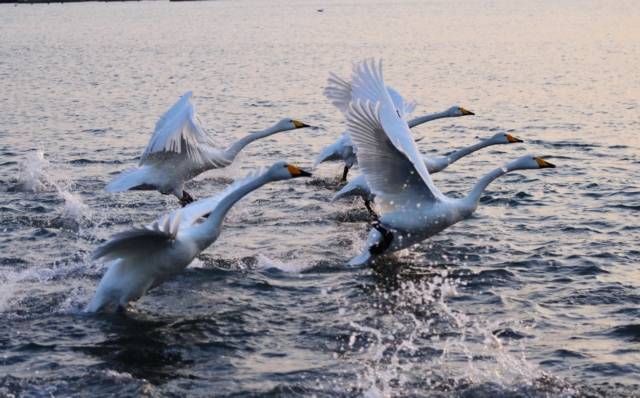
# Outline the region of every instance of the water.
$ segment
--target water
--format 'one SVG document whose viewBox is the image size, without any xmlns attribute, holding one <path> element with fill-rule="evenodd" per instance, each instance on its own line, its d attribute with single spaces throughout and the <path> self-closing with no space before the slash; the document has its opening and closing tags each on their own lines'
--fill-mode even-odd
<svg viewBox="0 0 640 398">
<path fill-rule="evenodd" d="M 640 278 L 639 265 L 640 149 L 638 109 L 640 49 L 640 9 L 635 2 L 493 2 L 245 2 L 0 5 L 0 269 L 0 395 L 58 396 L 99 394 L 169 396 L 196 395 L 349 396 L 636 396 L 640 378 Z M 558 165 L 554 170 L 516 172 L 491 184 L 475 216 L 387 262 L 378 270 L 348 270 L 341 266 L 360 250 L 368 228 L 360 202 L 330 203 L 342 166 L 323 163 L 313 179 L 271 183 L 232 209 L 220 238 L 182 275 L 147 294 L 126 317 L 82 315 L 105 267 L 88 259 L 93 248 L 116 232 L 151 221 L 178 201 L 149 191 L 109 195 L 102 188 L 115 174 L 135 164 L 158 117 L 182 94 L 191 89 L 203 123 L 223 146 L 251 130 L 261 129 L 284 117 L 296 117 L 323 129 L 284 133 L 252 144 L 229 169 L 206 173 L 188 185 L 196 198 L 213 194 L 247 171 L 283 158 L 307 168 L 319 150 L 342 132 L 342 117 L 321 95 L 329 71 L 348 76 L 351 62 L 372 56 L 384 58 L 387 82 L 418 103 L 417 113 L 435 112 L 459 103 L 478 115 L 435 122 L 414 129 L 422 151 L 441 154 L 506 129 L 527 143 L 496 147 L 474 154 L 433 177 L 440 189 L 453 195 L 465 194 L 482 173 L 530 151 Z"/>
</svg>

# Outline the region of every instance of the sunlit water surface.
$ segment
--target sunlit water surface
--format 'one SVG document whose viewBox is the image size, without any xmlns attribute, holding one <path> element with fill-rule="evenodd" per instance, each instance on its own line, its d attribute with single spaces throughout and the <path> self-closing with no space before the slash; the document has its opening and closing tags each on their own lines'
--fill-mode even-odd
<svg viewBox="0 0 640 398">
<path fill-rule="evenodd" d="M 459 396 L 634 396 L 640 383 L 640 224 L 640 127 L 638 96 L 640 92 L 640 9 L 637 2 L 542 1 L 404 2 L 218 2 L 186 3 L 149 2 L 0 6 L 0 394 L 51 396 L 107 394 L 181 395 Z M 489 186 L 474 217 L 385 262 L 379 271 L 345 269 L 342 264 L 359 252 L 369 226 L 360 202 L 330 203 L 342 166 L 323 163 L 311 179 L 271 183 L 232 209 L 221 237 L 180 276 L 147 294 L 127 316 L 87 316 L 82 314 L 106 266 L 89 260 L 91 251 L 112 234 L 150 221 L 178 203 L 153 191 L 108 195 L 102 187 L 119 172 L 135 165 L 158 117 L 185 91 L 193 90 L 202 121 L 221 146 L 284 117 L 295 117 L 322 128 L 284 133 L 252 144 L 230 168 L 206 173 L 188 185 L 194 197 L 209 196 L 249 170 L 283 159 L 309 168 L 320 149 L 343 130 L 343 118 L 321 95 L 329 71 L 348 77 L 351 63 L 366 57 L 383 57 L 387 82 L 418 102 L 417 114 L 438 111 L 457 103 L 474 111 L 478 116 L 432 122 L 415 129 L 421 151 L 441 154 L 504 130 L 523 138 L 526 144 L 494 147 L 472 155 L 433 177 L 443 192 L 462 196 L 483 173 L 528 152 L 544 156 L 559 168 L 511 173 Z"/>
</svg>

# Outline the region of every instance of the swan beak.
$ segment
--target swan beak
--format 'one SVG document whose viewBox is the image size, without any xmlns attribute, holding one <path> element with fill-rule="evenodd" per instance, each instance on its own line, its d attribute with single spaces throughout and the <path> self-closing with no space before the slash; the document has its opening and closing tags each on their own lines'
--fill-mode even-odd
<svg viewBox="0 0 640 398">
<path fill-rule="evenodd" d="M 550 163 L 539 157 L 536 157 L 534 158 L 540 168 L 553 168 L 557 167 L 555 165 Z"/>
<path fill-rule="evenodd" d="M 524 141 L 510 134 L 507 134 L 506 137 L 508 142 L 511 143 L 520 143 L 524 142 Z"/>
<path fill-rule="evenodd" d="M 292 122 L 293 124 L 296 129 L 298 128 L 311 127 L 310 125 L 304 123 L 294 119 Z"/>
<path fill-rule="evenodd" d="M 460 111 L 463 116 L 468 115 L 475 115 L 475 113 L 464 108 L 460 107 Z"/>
<path fill-rule="evenodd" d="M 312 176 L 312 174 L 306 171 L 301 169 L 298 167 L 294 165 L 289 164 L 287 167 L 289 172 L 294 178 L 299 177 L 308 177 Z"/>
</svg>

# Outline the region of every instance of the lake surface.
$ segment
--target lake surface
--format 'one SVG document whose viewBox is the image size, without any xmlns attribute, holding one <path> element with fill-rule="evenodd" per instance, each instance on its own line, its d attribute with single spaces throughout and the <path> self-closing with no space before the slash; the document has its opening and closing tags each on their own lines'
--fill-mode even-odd
<svg viewBox="0 0 640 398">
<path fill-rule="evenodd" d="M 85 396 L 89 395 L 200 396 L 637 396 L 640 383 L 640 114 L 640 5 L 633 1 L 510 2 L 489 0 L 462 2 L 231 1 L 174 3 L 163 2 L 0 5 L 0 396 Z M 201 120 L 222 147 L 250 131 L 266 128 L 283 117 L 295 117 L 321 128 L 288 132 L 255 142 L 228 168 L 205 173 L 187 185 L 196 199 L 211 195 L 254 168 L 285 159 L 308 169 L 321 148 L 336 139 L 345 127 L 342 117 L 321 94 L 330 71 L 348 78 L 352 62 L 371 57 L 384 59 L 386 82 L 418 103 L 417 116 L 458 104 L 476 112 L 476 116 L 436 121 L 413 129 L 423 153 L 442 154 L 505 130 L 525 140 L 524 144 L 496 146 L 471 155 L 433 177 L 443 193 L 463 196 L 483 173 L 529 152 L 546 158 L 558 168 L 510 173 L 489 186 L 475 216 L 384 262 L 379 271 L 343 267 L 361 249 L 369 227 L 361 202 L 329 202 L 340 184 L 341 164 L 322 163 L 311 178 L 269 184 L 234 206 L 221 236 L 181 276 L 151 291 L 126 315 L 88 316 L 82 313 L 106 267 L 90 260 L 91 251 L 113 234 L 148 222 L 177 205 L 177 199 L 152 192 L 109 194 L 102 189 L 117 173 L 136 164 L 159 116 L 183 93 L 192 89 Z"/>
</svg>

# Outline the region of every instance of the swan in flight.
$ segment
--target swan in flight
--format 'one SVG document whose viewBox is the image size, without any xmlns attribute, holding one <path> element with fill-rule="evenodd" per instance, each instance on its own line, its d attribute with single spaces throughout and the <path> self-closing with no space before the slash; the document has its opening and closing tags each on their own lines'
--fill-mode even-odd
<svg viewBox="0 0 640 398">
<path fill-rule="evenodd" d="M 347 174 L 353 165 L 357 163 L 356 150 L 350 137 L 348 132 L 343 132 L 339 139 L 322 150 L 315 162 L 314 167 L 323 162 L 330 161 L 338 161 L 342 160 L 345 164 L 341 181 L 346 181 Z M 331 72 L 324 94 L 341 113 L 346 116 L 348 109 L 348 104 L 352 101 L 351 90 L 352 88 L 350 83 Z M 410 128 L 412 128 L 427 122 L 443 118 L 458 117 L 470 115 L 474 115 L 474 113 L 460 106 L 453 106 L 448 109 L 441 112 L 429 114 L 412 119 L 407 122 Z M 385 86 L 400 116 L 406 119 L 415 110 L 415 102 L 405 100 L 398 91 L 389 86 Z M 361 98 L 362 100 L 367 99 L 371 100 L 375 102 L 373 98 Z"/>
<path fill-rule="evenodd" d="M 247 145 L 256 140 L 277 133 L 311 126 L 294 119 L 283 119 L 268 129 L 248 134 L 223 150 L 215 148 L 210 136 L 206 134 L 199 121 L 194 106 L 191 101 L 192 93 L 187 92 L 163 115 L 157 123 L 153 134 L 139 161 L 139 167 L 125 171 L 116 177 L 105 189 L 109 192 L 121 192 L 129 190 L 156 190 L 164 194 L 173 194 L 179 199 L 181 205 L 185 206 L 194 200 L 190 194 L 184 190 L 185 182 L 210 169 L 222 168 L 230 165 L 241 150 Z"/>
<path fill-rule="evenodd" d="M 524 156 L 490 172 L 480 179 L 468 195 L 460 199 L 447 197 L 435 186 L 411 135 L 406 121 L 398 115 L 384 84 L 381 63 L 365 61 L 354 66 L 353 78 L 354 100 L 350 103 L 347 115 L 347 124 L 353 140 L 358 148 L 359 164 L 382 211 L 369 234 L 364 251 L 349 262 L 352 266 L 369 264 L 379 256 L 397 251 L 424 240 L 468 217 L 476 210 L 482 192 L 493 180 L 506 173 L 516 170 L 548 168 L 555 166 L 541 158 L 530 155 Z M 375 98 L 378 102 L 372 103 L 366 96 Z"/>
<path fill-rule="evenodd" d="M 170 213 L 148 226 L 134 229 L 117 234 L 94 251 L 93 258 L 112 262 L 101 280 L 94 297 L 86 308 L 87 312 L 98 312 L 110 306 L 116 306 L 119 311 L 123 311 L 129 302 L 137 300 L 149 290 L 180 272 L 190 264 L 195 257 L 216 241 L 221 232 L 223 220 L 231 207 L 244 196 L 270 182 L 312 175 L 293 165 L 281 161 L 274 164 L 264 172 L 253 174 L 233 184 L 218 195 L 197 201 Z M 196 222 L 203 217 L 207 217 L 202 223 Z"/>
<path fill-rule="evenodd" d="M 480 141 L 475 144 L 457 150 L 446 156 L 432 157 L 424 156 L 422 158 L 429 173 L 433 174 L 443 170 L 453 163 L 470 154 L 483 148 L 495 145 L 517 143 L 524 141 L 508 133 L 497 133 L 491 137 Z M 362 174 L 353 179 L 335 194 L 331 200 L 334 201 L 348 197 L 355 196 L 362 197 L 369 212 L 375 217 L 375 213 L 371 207 L 371 202 L 375 197 L 367 184 L 365 176 Z"/>
</svg>

